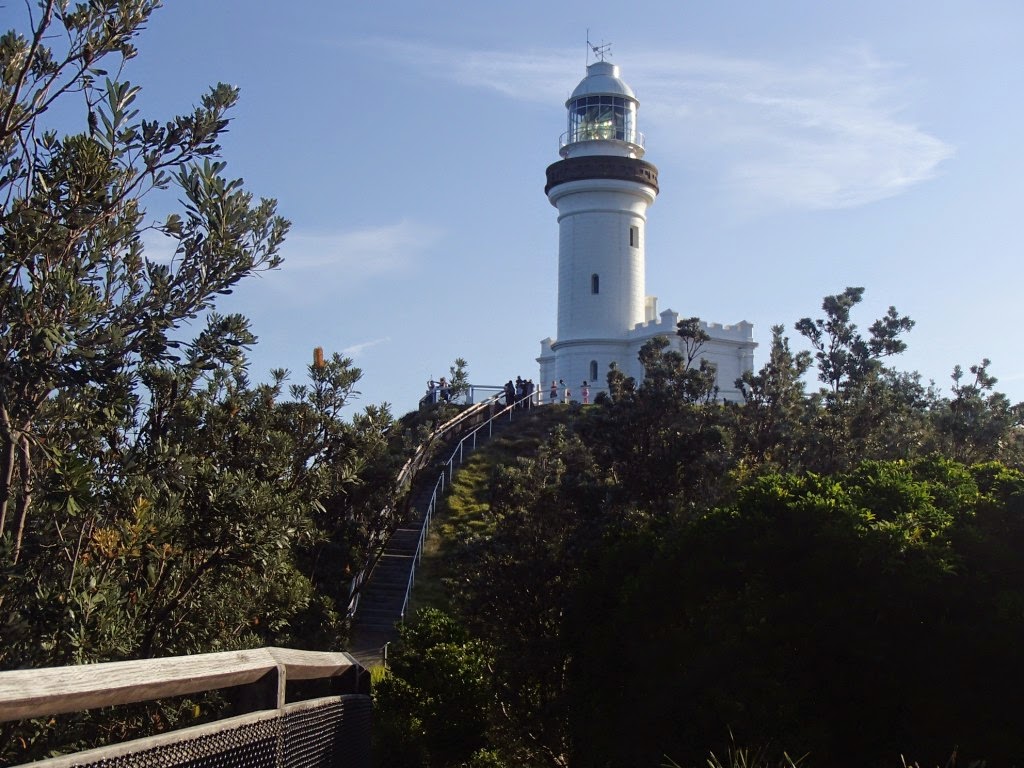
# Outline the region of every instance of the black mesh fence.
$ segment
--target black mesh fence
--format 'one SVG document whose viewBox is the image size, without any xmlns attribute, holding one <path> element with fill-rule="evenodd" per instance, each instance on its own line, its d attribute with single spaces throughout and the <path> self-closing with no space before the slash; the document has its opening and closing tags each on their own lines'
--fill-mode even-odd
<svg viewBox="0 0 1024 768">
<path fill-rule="evenodd" d="M 372 712 L 370 696 L 351 694 L 317 699 L 288 705 L 282 710 L 264 711 L 119 745 L 32 763 L 40 768 L 186 768 L 370 768 L 370 733 Z"/>
</svg>

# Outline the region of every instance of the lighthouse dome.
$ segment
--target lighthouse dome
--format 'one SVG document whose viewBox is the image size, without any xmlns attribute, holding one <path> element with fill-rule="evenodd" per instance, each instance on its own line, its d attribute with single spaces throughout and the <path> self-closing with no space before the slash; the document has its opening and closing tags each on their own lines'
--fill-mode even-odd
<svg viewBox="0 0 1024 768">
<path fill-rule="evenodd" d="M 599 61 L 587 66 L 587 75 L 579 84 L 573 92 L 566 104 L 566 107 L 578 97 L 602 94 L 622 96 L 635 100 L 635 95 L 633 91 L 619 76 L 619 67 L 611 62 Z"/>
<path fill-rule="evenodd" d="M 568 129 L 560 138 L 560 154 L 564 157 L 588 155 L 606 155 L 639 158 L 643 156 L 644 138 L 637 128 L 638 102 L 632 90 L 619 76 L 618 66 L 606 61 L 599 61 L 587 66 L 587 74 L 572 93 L 566 103 L 568 114 Z"/>
</svg>

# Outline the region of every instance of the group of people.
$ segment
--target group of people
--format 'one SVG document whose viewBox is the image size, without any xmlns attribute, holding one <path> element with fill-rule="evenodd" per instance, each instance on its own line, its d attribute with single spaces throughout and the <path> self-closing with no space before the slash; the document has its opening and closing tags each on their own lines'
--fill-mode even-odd
<svg viewBox="0 0 1024 768">
<path fill-rule="evenodd" d="M 439 381 L 430 379 L 427 384 L 427 393 L 421 400 L 421 404 L 427 403 L 434 404 L 440 401 L 447 402 L 451 399 L 450 387 L 445 377 L 441 377 Z"/>
<path fill-rule="evenodd" d="M 510 379 L 503 387 L 503 393 L 506 406 L 514 406 L 520 409 L 526 409 L 542 402 L 542 398 L 536 398 L 537 387 L 532 380 L 517 376 L 514 382 Z M 449 402 L 451 398 L 451 387 L 444 376 L 438 381 L 430 379 L 427 384 L 427 392 L 420 402 L 421 406 L 441 402 Z M 557 382 L 552 380 L 549 393 L 549 401 L 551 405 L 561 402 L 567 404 L 574 401 L 571 388 L 560 378 Z M 584 380 L 580 387 L 580 393 L 583 404 L 590 404 L 590 390 L 588 382 Z"/>
<path fill-rule="evenodd" d="M 573 398 L 570 387 L 565 383 L 563 379 L 559 379 L 557 383 L 552 380 L 549 392 L 549 398 L 550 404 L 556 404 L 560 398 L 562 402 L 567 404 L 573 402 Z M 590 400 L 590 391 L 588 382 L 585 380 L 581 383 L 580 392 L 583 404 L 589 404 Z"/>
<path fill-rule="evenodd" d="M 510 379 L 504 386 L 504 396 L 506 406 L 513 405 L 522 409 L 530 408 L 533 404 L 536 387 L 533 381 L 517 376 L 514 384 Z"/>
<path fill-rule="evenodd" d="M 536 386 L 532 380 L 517 376 L 514 383 L 511 379 L 504 386 L 504 398 L 506 406 L 514 405 L 518 408 L 526 409 L 536 404 L 540 404 L 542 400 L 535 398 Z M 549 392 L 549 403 L 553 405 L 560 402 L 567 404 L 574 401 L 571 389 L 562 378 L 557 381 L 552 380 Z M 590 404 L 590 388 L 588 383 L 585 379 L 581 384 L 579 392 L 583 404 Z"/>
</svg>

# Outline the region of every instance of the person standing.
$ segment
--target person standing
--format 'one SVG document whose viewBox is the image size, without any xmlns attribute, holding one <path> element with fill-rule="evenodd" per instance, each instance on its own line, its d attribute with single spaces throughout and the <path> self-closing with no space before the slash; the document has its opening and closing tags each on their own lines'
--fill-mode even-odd
<svg viewBox="0 0 1024 768">
<path fill-rule="evenodd" d="M 552 379 L 550 390 L 549 398 L 552 405 L 556 403 L 558 396 L 558 389 L 555 381 Z"/>
<path fill-rule="evenodd" d="M 588 383 L 585 379 L 582 383 L 581 390 L 582 401 L 584 405 L 589 404 L 589 399 L 590 391 L 588 385 Z"/>
</svg>

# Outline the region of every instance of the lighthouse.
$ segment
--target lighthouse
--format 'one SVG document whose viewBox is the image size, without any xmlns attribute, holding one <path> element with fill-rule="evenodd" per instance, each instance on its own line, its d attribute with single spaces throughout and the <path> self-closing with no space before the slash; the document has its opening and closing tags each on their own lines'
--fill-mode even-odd
<svg viewBox="0 0 1024 768">
<path fill-rule="evenodd" d="M 661 334 L 677 349 L 680 341 L 675 333 L 678 314 L 669 310 L 658 315 L 656 297 L 646 295 L 645 278 L 647 213 L 659 193 L 657 167 L 645 160 L 645 142 L 637 121 L 639 103 L 632 89 L 622 80 L 618 66 L 603 59 L 604 49 L 597 49 L 602 59 L 587 66 L 586 75 L 567 100 L 567 129 L 559 141 L 560 160 L 547 167 L 545 193 L 558 212 L 557 337 L 543 340 L 538 360 L 542 387 L 562 380 L 574 393 L 585 380 L 595 393 L 604 389 L 610 364 L 640 381 L 643 373 L 637 357 L 643 342 Z M 750 323 L 729 326 L 702 323 L 712 338 L 701 355 L 717 366 L 720 397 L 739 397 L 734 383 L 743 370 L 751 370 L 754 345 Z"/>
</svg>

